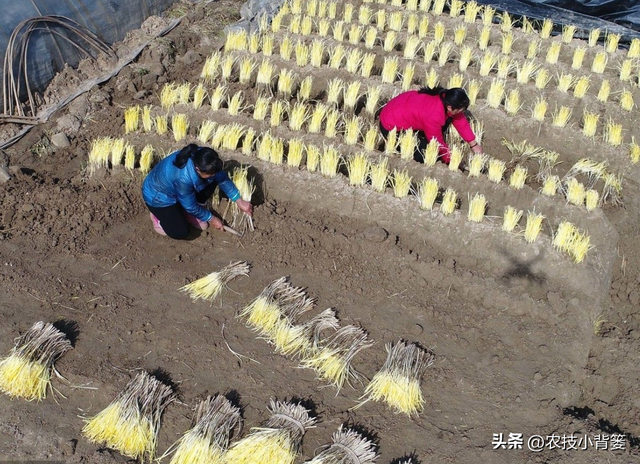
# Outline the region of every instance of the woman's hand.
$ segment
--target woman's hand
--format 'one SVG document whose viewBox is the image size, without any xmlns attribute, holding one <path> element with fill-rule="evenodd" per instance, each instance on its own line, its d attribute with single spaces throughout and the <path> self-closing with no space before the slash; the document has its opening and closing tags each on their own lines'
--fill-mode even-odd
<svg viewBox="0 0 640 464">
<path fill-rule="evenodd" d="M 483 150 L 481 145 L 479 144 L 475 144 L 477 145 L 471 146 L 471 150 L 475 153 L 478 154 L 483 153 Z"/>
<path fill-rule="evenodd" d="M 245 213 L 250 216 L 252 216 L 253 211 L 253 207 L 251 203 L 247 201 L 242 199 L 239 199 L 235 201 L 239 209 Z"/>
<path fill-rule="evenodd" d="M 221 219 L 213 215 L 209 221 L 209 225 L 215 229 L 222 231 L 224 230 L 224 225 Z"/>
</svg>

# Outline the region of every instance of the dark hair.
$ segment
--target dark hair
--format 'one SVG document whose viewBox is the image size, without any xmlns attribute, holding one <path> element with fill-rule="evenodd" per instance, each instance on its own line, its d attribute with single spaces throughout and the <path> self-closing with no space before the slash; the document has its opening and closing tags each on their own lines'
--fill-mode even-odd
<svg viewBox="0 0 640 464">
<path fill-rule="evenodd" d="M 467 109 L 470 103 L 470 100 L 463 88 L 455 88 L 447 89 L 438 86 L 434 88 L 424 87 L 417 92 L 420 93 L 435 96 L 439 94 L 445 106 L 450 106 L 453 110 L 462 109 Z"/>
<path fill-rule="evenodd" d="M 195 166 L 202 174 L 215 174 L 222 170 L 223 164 L 217 152 L 211 148 L 207 147 L 202 147 L 195 144 L 189 144 L 178 153 L 173 163 L 177 167 L 181 169 L 186 165 L 189 159 L 192 159 Z"/>
</svg>

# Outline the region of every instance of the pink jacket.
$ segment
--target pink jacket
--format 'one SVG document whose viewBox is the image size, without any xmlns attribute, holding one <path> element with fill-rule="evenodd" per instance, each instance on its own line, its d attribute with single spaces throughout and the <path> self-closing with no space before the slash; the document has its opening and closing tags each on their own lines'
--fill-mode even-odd
<svg viewBox="0 0 640 464">
<path fill-rule="evenodd" d="M 383 108 L 380 114 L 380 122 L 385 129 L 391 130 L 395 127 L 400 130 L 410 129 L 424 131 L 427 140 L 436 139 L 440 145 L 440 152 L 444 161 L 448 164 L 450 157 L 450 151 L 443 138 L 442 129 L 447 119 L 443 102 L 439 95 L 432 96 L 412 90 L 400 94 L 389 101 Z M 473 142 L 475 136 L 464 114 L 460 113 L 452 117 L 452 124 L 465 142 Z"/>
</svg>

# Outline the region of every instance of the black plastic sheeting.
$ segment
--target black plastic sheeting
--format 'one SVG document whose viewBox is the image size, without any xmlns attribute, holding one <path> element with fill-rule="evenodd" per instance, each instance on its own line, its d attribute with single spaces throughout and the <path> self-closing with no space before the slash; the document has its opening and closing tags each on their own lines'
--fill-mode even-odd
<svg viewBox="0 0 640 464">
<path fill-rule="evenodd" d="M 516 15 L 536 19 L 550 18 L 555 24 L 572 24 L 577 26 L 588 33 L 591 29 L 600 28 L 604 31 L 621 34 L 622 38 L 621 42 L 628 42 L 633 38 L 640 37 L 640 1 L 636 0 L 476 0 L 481 4 L 491 5 L 500 10 Z"/>
<path fill-rule="evenodd" d="M 2 7 L 0 17 L 0 53 L 4 56 L 8 41 L 15 28 L 24 20 L 38 16 L 55 15 L 65 16 L 88 29 L 109 45 L 124 38 L 127 32 L 140 26 L 148 16 L 159 14 L 173 4 L 176 0 L 0 0 Z M 67 64 L 74 66 L 85 56 L 67 42 L 49 31 L 46 26 L 43 26 L 32 34 L 29 42 L 28 57 L 29 80 L 33 89 L 42 90 L 59 70 Z M 66 34 L 66 29 L 52 27 L 57 33 Z"/>
</svg>

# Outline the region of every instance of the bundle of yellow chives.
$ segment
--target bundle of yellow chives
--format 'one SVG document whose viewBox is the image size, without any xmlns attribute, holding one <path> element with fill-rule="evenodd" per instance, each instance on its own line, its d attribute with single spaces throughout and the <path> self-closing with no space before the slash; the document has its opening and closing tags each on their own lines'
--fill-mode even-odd
<svg viewBox="0 0 640 464">
<path fill-rule="evenodd" d="M 151 106 L 149 105 L 145 105 L 142 109 L 141 113 L 142 125 L 143 129 L 145 132 L 149 132 L 152 130 L 153 126 L 153 120 L 151 114 Z"/>
<path fill-rule="evenodd" d="M 134 169 L 135 165 L 135 149 L 133 145 L 132 146 L 129 142 L 125 142 L 125 152 L 124 167 L 130 171 Z"/>
<path fill-rule="evenodd" d="M 223 396 L 217 394 L 214 398 L 210 396 L 200 402 L 196 409 L 193 427 L 169 448 L 160 459 L 168 455 L 173 454 L 170 464 L 224 464 L 224 455 L 229 445 L 230 436 L 238 427 L 241 421 L 240 410 Z"/>
<path fill-rule="evenodd" d="M 269 410 L 272 415 L 261 427 L 252 428 L 251 432 L 244 438 L 232 444 L 224 458 L 225 464 L 293 464 L 299 453 L 302 440 L 307 429 L 313 426 L 316 419 L 311 417 L 308 410 L 301 405 L 271 400 Z"/>
<path fill-rule="evenodd" d="M 371 185 L 375 192 L 383 193 L 387 186 L 387 182 L 389 175 L 388 158 L 381 158 L 378 163 L 372 165 L 370 169 Z"/>
<path fill-rule="evenodd" d="M 320 161 L 320 171 L 323 176 L 330 178 L 337 176 L 338 168 L 341 158 L 337 149 L 330 145 L 324 147 Z"/>
<path fill-rule="evenodd" d="M 363 144 L 365 149 L 369 151 L 375 151 L 378 144 L 379 136 L 379 128 L 375 125 L 371 124 L 365 133 L 364 140 Z M 633 152 L 630 147 L 630 153 L 633 160 Z"/>
<path fill-rule="evenodd" d="M 593 189 L 589 189 L 586 193 L 585 198 L 585 202 L 587 211 L 592 211 L 598 207 L 599 203 L 599 192 Z"/>
<path fill-rule="evenodd" d="M 124 113 L 125 127 L 125 133 L 127 134 L 131 132 L 136 131 L 138 128 L 140 112 L 140 107 L 137 105 L 130 107 L 126 108 Z"/>
<path fill-rule="evenodd" d="M 159 135 L 162 135 L 168 132 L 168 124 L 167 115 L 157 115 L 155 120 L 156 130 Z"/>
<path fill-rule="evenodd" d="M 586 193 L 584 185 L 580 182 L 574 177 L 570 177 L 567 182 L 565 189 L 567 201 L 574 205 L 583 205 L 585 200 Z"/>
<path fill-rule="evenodd" d="M 122 392 L 109 406 L 92 418 L 84 420 L 86 423 L 82 431 L 83 435 L 94 443 L 103 444 L 108 447 L 117 450 L 125 456 L 140 460 L 141 463 L 154 461 L 161 416 L 164 410 L 169 404 L 175 400 L 175 394 L 170 387 L 146 372 L 142 372 L 132 379 Z"/>
<path fill-rule="evenodd" d="M 302 357 L 301 366 L 314 369 L 320 378 L 329 382 L 336 387 L 338 391 L 344 386 L 345 382 L 350 385 L 352 380 L 362 383 L 362 375 L 353 368 L 352 363 L 353 358 L 362 350 L 371 346 L 374 342 L 369 340 L 366 332 L 359 327 L 349 325 L 341 328 L 326 340 L 320 343 L 318 348 Z"/>
<path fill-rule="evenodd" d="M 510 187 L 519 190 L 523 188 L 525 184 L 527 177 L 527 172 L 528 172 L 527 168 L 519 165 L 515 167 L 515 168 L 510 177 Z"/>
<path fill-rule="evenodd" d="M 111 163 L 112 167 L 119 166 L 122 162 L 123 157 L 125 149 L 125 140 L 121 138 L 117 138 L 112 141 L 111 147 Z"/>
<path fill-rule="evenodd" d="M 188 131 L 189 125 L 189 121 L 187 115 L 178 113 L 172 116 L 172 129 L 174 136 L 175 142 L 182 140 L 186 137 Z"/>
<path fill-rule="evenodd" d="M 474 222 L 482 222 L 485 212 L 487 206 L 487 202 L 485 196 L 478 193 L 476 193 L 473 198 L 470 199 L 469 203 L 468 220 Z"/>
<path fill-rule="evenodd" d="M 459 168 L 463 158 L 463 149 L 461 145 L 457 143 L 453 143 L 450 148 L 451 156 L 450 154 L 449 170 L 453 171 L 457 171 Z"/>
<path fill-rule="evenodd" d="M 470 156 L 469 165 L 469 177 L 479 177 L 486 162 L 487 158 L 486 154 L 474 154 Z"/>
<path fill-rule="evenodd" d="M 166 110 L 170 108 L 178 101 L 177 85 L 172 82 L 164 85 L 161 91 L 160 96 L 161 107 Z"/>
<path fill-rule="evenodd" d="M 504 161 L 497 159 L 493 158 L 489 160 L 488 165 L 487 175 L 489 180 L 494 183 L 499 183 L 502 181 L 504 173 L 506 169 L 506 165 Z"/>
<path fill-rule="evenodd" d="M 154 153 L 154 149 L 152 145 L 148 144 L 143 148 L 141 153 L 140 162 L 140 169 L 143 174 L 149 172 L 153 159 Z"/>
<path fill-rule="evenodd" d="M 91 146 L 88 156 L 88 167 L 91 176 L 97 168 L 109 166 L 108 165 L 111 154 L 114 141 L 111 137 L 100 137 L 93 140 Z"/>
<path fill-rule="evenodd" d="M 441 206 L 441 211 L 445 216 L 453 213 L 456 208 L 457 204 L 457 193 L 451 188 L 447 188 L 443 196 L 443 200 Z"/>
<path fill-rule="evenodd" d="M 428 210 L 432 210 L 435 201 L 439 192 L 437 180 L 432 178 L 424 178 L 418 188 L 418 197 L 421 209 Z"/>
<path fill-rule="evenodd" d="M 512 232 L 515 228 L 519 222 L 523 214 L 523 210 L 517 210 L 511 206 L 507 206 L 504 211 L 503 222 L 502 230 L 508 232 Z"/>
<path fill-rule="evenodd" d="M 637 144 L 633 135 L 632 138 L 630 145 L 629 143 L 629 154 L 631 161 L 633 164 L 637 164 L 640 160 L 640 145 Z"/>
<path fill-rule="evenodd" d="M 187 82 L 176 87 L 177 99 L 177 103 L 182 104 L 188 104 L 190 98 L 191 92 L 191 84 Z"/>
<path fill-rule="evenodd" d="M 552 243 L 555 248 L 562 251 L 568 252 L 570 248 L 575 235 L 577 231 L 576 226 L 569 222 L 565 220 L 560 223 L 554 235 Z"/>
<path fill-rule="evenodd" d="M 365 153 L 360 152 L 356 154 L 349 156 L 346 163 L 349 179 L 349 185 L 362 186 L 366 183 L 371 165 L 371 163 Z"/>
<path fill-rule="evenodd" d="M 9 396 L 23 398 L 29 401 L 35 400 L 39 401 L 45 398 L 47 390 L 51 383 L 51 374 L 56 360 L 72 347 L 71 343 L 62 332 L 49 323 L 37 322 L 30 329 L 17 339 L 9 355 L 0 361 L 0 390 Z"/>
<path fill-rule="evenodd" d="M 386 344 L 387 357 L 381 370 L 377 372 L 365 390 L 363 397 L 369 400 L 384 401 L 390 406 L 400 412 L 410 415 L 419 413 L 423 410 L 424 400 L 420 386 L 420 381 L 425 369 L 434 363 L 435 357 L 434 353 L 413 343 L 409 344 L 401 340 L 394 344 L 390 343 Z"/>
<path fill-rule="evenodd" d="M 187 293 L 194 301 L 200 299 L 212 301 L 217 297 L 231 280 L 239 276 L 248 276 L 250 269 L 250 265 L 246 262 L 239 261 L 230 264 L 219 271 L 213 272 L 180 288 L 180 290 Z"/>
<path fill-rule="evenodd" d="M 402 198 L 406 197 L 411 189 L 411 177 L 406 170 L 402 170 L 394 169 L 393 174 L 390 180 L 391 186 L 393 190 L 394 196 L 397 198 Z"/>
<path fill-rule="evenodd" d="M 524 236 L 525 240 L 529 243 L 535 242 L 541 230 L 544 217 L 542 214 L 536 213 L 533 211 L 528 211 L 526 227 L 525 226 Z"/>
<path fill-rule="evenodd" d="M 436 139 L 432 138 L 428 143 L 424 153 L 424 162 L 426 166 L 434 166 L 439 156 L 440 145 Z"/>
<path fill-rule="evenodd" d="M 304 154 L 305 146 L 301 138 L 294 138 L 289 140 L 287 152 L 287 166 L 292 167 L 298 168 L 301 164 Z"/>
<path fill-rule="evenodd" d="M 309 172 L 315 172 L 319 165 L 321 154 L 320 148 L 315 145 L 311 144 L 307 146 L 307 152 L 306 167 Z"/>
<path fill-rule="evenodd" d="M 342 424 L 336 433 L 332 434 L 332 444 L 324 446 L 322 451 L 311 460 L 305 462 L 308 464 L 373 464 L 378 456 L 376 452 L 376 445 L 370 440 L 354 430 L 343 429 Z"/>
<path fill-rule="evenodd" d="M 576 231 L 570 247 L 568 251 L 570 255 L 576 263 L 581 263 L 585 258 L 587 253 L 592 247 L 590 244 L 590 236 L 585 233 L 579 232 L 581 231 Z"/>
<path fill-rule="evenodd" d="M 402 132 L 399 138 L 400 157 L 405 160 L 409 160 L 413 159 L 416 146 L 418 145 L 418 138 L 416 133 L 411 129 L 409 129 Z"/>
</svg>

